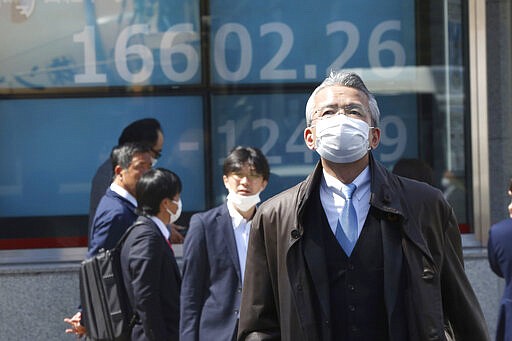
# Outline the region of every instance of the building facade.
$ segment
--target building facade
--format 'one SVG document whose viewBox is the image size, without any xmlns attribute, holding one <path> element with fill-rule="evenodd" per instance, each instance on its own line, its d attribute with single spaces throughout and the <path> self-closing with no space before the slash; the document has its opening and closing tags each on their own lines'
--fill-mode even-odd
<svg viewBox="0 0 512 341">
<path fill-rule="evenodd" d="M 33 1 L 0 0 L 0 155 L 4 161 L 0 173 L 0 340 L 65 339 L 63 317 L 73 315 L 78 304 L 78 267 L 85 254 L 90 181 L 97 167 L 107 158 L 122 129 L 136 118 L 155 117 L 161 122 L 165 137 L 163 155 L 156 165 L 174 170 L 182 178 L 184 215 L 180 221 L 185 227 L 191 214 L 211 208 L 224 200 L 226 193 L 222 181 L 221 161 L 235 145 L 252 145 L 260 148 L 270 161 L 271 177 L 263 200 L 305 178 L 319 158 L 305 147 L 301 136 L 305 126 L 304 108 L 309 94 L 333 68 L 357 71 L 375 94 L 381 110 L 382 141 L 374 156 L 390 169 L 402 158 L 422 159 L 432 167 L 435 186 L 441 189 L 455 210 L 463 238 L 466 268 L 493 334 L 503 283 L 490 271 L 485 254 L 489 225 L 507 217 L 507 184 L 512 175 L 511 136 L 511 1 L 445 0 L 395 0 L 378 3 L 371 1 L 245 1 L 235 0 L 127 1 L 57 0 Z M 20 324 L 35 326 L 27 329 L 11 328 Z"/>
</svg>

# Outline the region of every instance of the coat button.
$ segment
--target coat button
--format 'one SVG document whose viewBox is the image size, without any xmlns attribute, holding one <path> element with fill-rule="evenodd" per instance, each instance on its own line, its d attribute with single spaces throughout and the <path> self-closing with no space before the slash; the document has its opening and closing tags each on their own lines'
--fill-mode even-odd
<svg viewBox="0 0 512 341">
<path fill-rule="evenodd" d="M 297 239 L 300 238 L 300 232 L 296 229 L 295 229 L 291 231 L 291 236 L 293 239 Z"/>
<path fill-rule="evenodd" d="M 426 267 L 423 269 L 422 278 L 422 279 L 427 280 L 432 280 L 434 278 L 435 272 L 430 268 Z"/>
</svg>

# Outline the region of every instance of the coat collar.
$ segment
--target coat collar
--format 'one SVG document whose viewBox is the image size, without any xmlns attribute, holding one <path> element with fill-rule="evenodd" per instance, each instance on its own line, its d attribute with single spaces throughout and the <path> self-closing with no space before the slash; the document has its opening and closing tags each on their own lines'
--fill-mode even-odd
<svg viewBox="0 0 512 341">
<path fill-rule="evenodd" d="M 370 200 L 371 209 L 376 209 L 380 214 L 382 218 L 391 223 L 399 223 L 392 226 L 401 226 L 403 234 L 415 244 L 431 259 L 430 253 L 427 248 L 423 237 L 420 230 L 413 221 L 409 220 L 407 205 L 407 198 L 404 194 L 401 183 L 396 175 L 387 170 L 383 165 L 375 160 L 371 152 L 370 153 L 369 164 L 371 177 Z M 314 170 L 300 186 L 297 211 L 298 222 L 302 221 L 305 207 L 307 202 L 312 198 L 312 194 L 320 183 L 322 175 L 323 169 L 321 162 L 318 162 Z M 303 232 L 303 227 L 300 223 L 296 225 L 301 236 Z"/>
<path fill-rule="evenodd" d="M 394 176 L 381 164 L 375 161 L 371 151 L 369 165 L 371 177 L 371 185 L 370 204 L 376 208 L 390 215 L 395 215 L 395 219 L 404 219 L 403 209 L 396 188 L 396 182 L 390 183 Z M 313 192 L 320 182 L 323 172 L 323 168 L 319 160 L 312 174 L 305 180 L 301 189 L 301 193 L 298 206 L 298 216 L 302 217 L 304 206 L 311 197 Z"/>
<path fill-rule="evenodd" d="M 219 235 L 225 240 L 227 248 L 229 255 L 241 283 L 241 271 L 240 264 L 233 227 L 233 223 L 226 202 L 220 208 L 219 214 L 216 218 L 216 228 L 220 231 Z"/>
</svg>

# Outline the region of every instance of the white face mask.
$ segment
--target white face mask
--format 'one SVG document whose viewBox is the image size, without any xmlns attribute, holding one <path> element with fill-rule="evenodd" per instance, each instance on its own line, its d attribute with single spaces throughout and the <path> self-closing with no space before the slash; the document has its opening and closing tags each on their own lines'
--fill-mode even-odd
<svg viewBox="0 0 512 341">
<path fill-rule="evenodd" d="M 369 135 L 369 125 L 365 122 L 361 120 L 348 117 L 345 115 L 336 115 L 336 116 L 321 120 L 316 124 L 316 150 L 321 157 L 335 163 L 348 163 L 356 161 L 362 158 L 370 150 Z"/>
<path fill-rule="evenodd" d="M 260 198 L 259 193 L 249 196 L 244 196 L 230 190 L 227 199 L 230 202 L 238 209 L 243 212 L 246 212 L 260 202 Z"/>
<path fill-rule="evenodd" d="M 170 215 L 169 225 L 170 224 L 171 224 L 178 220 L 179 216 L 180 217 L 182 210 L 182 202 L 180 197 L 179 201 L 175 202 L 177 201 L 172 200 L 173 203 L 177 204 L 178 207 L 176 212 L 175 214 L 170 210 L 166 208 L 166 210 Z"/>
<path fill-rule="evenodd" d="M 444 177 L 441 180 L 441 186 L 444 188 L 446 188 L 450 186 L 451 182 L 448 178 Z"/>
</svg>

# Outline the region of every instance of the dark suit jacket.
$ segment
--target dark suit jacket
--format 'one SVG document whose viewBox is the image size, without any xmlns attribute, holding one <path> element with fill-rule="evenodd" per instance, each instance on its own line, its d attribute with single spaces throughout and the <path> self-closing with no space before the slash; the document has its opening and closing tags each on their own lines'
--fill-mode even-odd
<svg viewBox="0 0 512 341">
<path fill-rule="evenodd" d="M 499 276 L 505 279 L 506 285 L 500 304 L 499 315 L 496 336 L 496 341 L 507 340 L 512 340 L 512 219 L 508 218 L 492 226 L 489 232 L 488 249 L 488 256 L 491 269 Z"/>
<path fill-rule="evenodd" d="M 153 340 L 158 341 L 179 339 L 179 297 L 181 281 L 179 269 L 175 259 L 174 254 L 155 223 L 150 218 L 140 216 L 137 221 L 142 223 L 131 231 L 122 247 L 121 256 L 121 265 L 124 281 L 132 307 L 138 315 L 139 319 L 132 331 L 132 340 Z"/>
<path fill-rule="evenodd" d="M 138 216 L 135 212 L 135 207 L 127 200 L 108 188 L 105 194 L 100 201 L 93 222 L 89 243 L 88 257 L 95 255 L 101 248 L 108 249 L 113 248 L 126 230 L 136 220 Z"/>
<path fill-rule="evenodd" d="M 182 341 L 191 340 L 232 340 L 236 327 L 241 295 L 241 277 L 239 260 L 231 218 L 228 211 L 227 203 L 205 212 L 192 215 L 184 245 L 183 282 L 181 296 L 181 313 L 180 332 Z"/>
<path fill-rule="evenodd" d="M 91 234 L 91 230 L 93 225 L 93 220 L 98 206 L 101 199 L 105 194 L 110 185 L 113 181 L 112 159 L 109 158 L 103 162 L 97 170 L 92 180 L 91 186 L 90 199 L 89 209 L 88 232 L 88 236 L 92 235 Z"/>
</svg>

